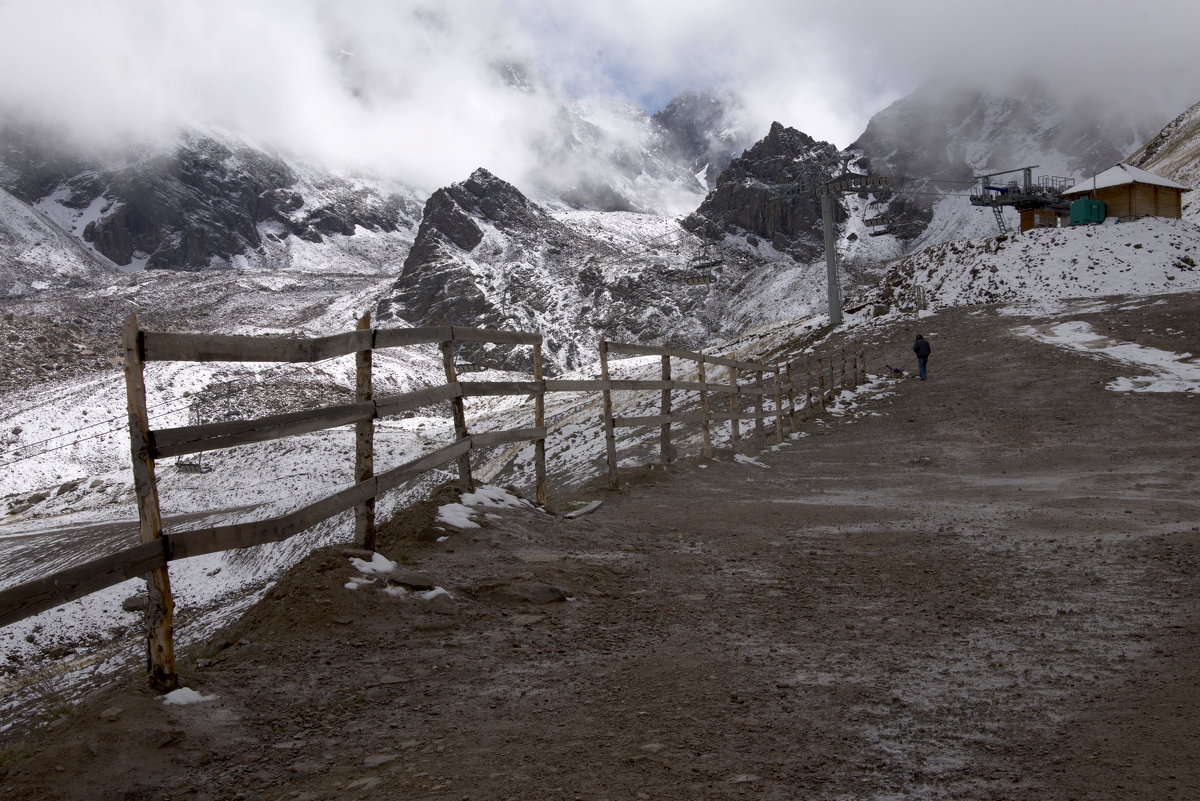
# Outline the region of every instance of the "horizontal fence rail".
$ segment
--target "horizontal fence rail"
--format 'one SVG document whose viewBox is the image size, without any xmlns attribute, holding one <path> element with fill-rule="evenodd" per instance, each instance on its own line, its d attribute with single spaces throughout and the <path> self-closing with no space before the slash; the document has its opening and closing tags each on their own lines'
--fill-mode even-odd
<svg viewBox="0 0 1200 801">
<path fill-rule="evenodd" d="M 840 387 L 853 387 L 866 377 L 864 355 L 855 353 L 849 374 L 844 351 L 839 374 L 832 356 L 807 365 L 803 379 L 793 378 L 793 364 L 775 365 L 667 347 L 600 341 L 600 379 L 543 379 L 541 333 L 487 330 L 449 325 L 402 329 L 373 329 L 366 314 L 354 332 L 314 338 L 181 334 L 141 331 L 132 314 L 125 324 L 125 364 L 135 489 L 138 497 L 140 544 L 23 584 L 0 591 L 0 627 L 136 577 L 145 575 L 150 596 L 146 611 L 151 686 L 164 691 L 177 687 L 172 634 L 173 606 L 167 565 L 174 560 L 283 541 L 353 508 L 356 541 L 367 549 L 375 548 L 374 500 L 428 471 L 457 463 L 460 488 L 474 489 L 469 455 L 475 449 L 525 443 L 534 444 L 537 502 L 546 504 L 545 397 L 547 393 L 600 393 L 610 486 L 617 488 L 616 429 L 659 426 L 662 461 L 673 461 L 672 425 L 701 424 L 704 456 L 713 455 L 711 422 L 730 423 L 730 446 L 736 451 L 743 445 L 739 423 L 753 420 L 759 448 L 765 440 L 765 421 L 774 419 L 776 440 L 782 441 L 785 424 L 794 433 L 799 415 L 813 416 Z M 156 460 L 274 440 L 346 426 L 355 426 L 354 482 L 335 493 L 277 517 L 173 532 L 163 530 L 155 471 Z M 146 404 L 144 364 L 151 361 L 312 362 L 352 355 L 356 361 L 356 401 L 249 419 L 150 429 Z M 374 466 L 373 421 L 448 402 L 456 440 L 418 458 L 375 475 Z M 446 384 L 377 398 L 372 391 L 372 353 L 376 349 L 434 344 L 441 348 Z M 452 353 L 456 342 L 533 346 L 533 380 L 460 382 Z M 528 396 L 534 400 L 534 426 L 475 433 L 468 431 L 463 401 L 466 397 Z M 613 379 L 609 373 L 609 354 L 660 357 L 661 379 Z M 660 414 L 619 416 L 613 414 L 612 392 L 661 392 Z M 672 408 L 672 392 L 697 393 L 699 410 L 681 411 Z M 680 380 L 672 376 L 672 358 L 694 363 L 698 380 Z M 706 367 L 722 368 L 723 381 L 707 381 Z M 711 409 L 710 396 L 723 398 L 724 409 Z M 742 396 L 753 408 L 742 409 Z"/>
</svg>

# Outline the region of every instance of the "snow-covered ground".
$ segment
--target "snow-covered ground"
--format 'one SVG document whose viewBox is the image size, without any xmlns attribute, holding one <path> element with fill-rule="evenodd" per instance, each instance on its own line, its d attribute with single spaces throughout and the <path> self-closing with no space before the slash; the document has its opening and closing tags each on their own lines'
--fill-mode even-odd
<svg viewBox="0 0 1200 801">
<path fill-rule="evenodd" d="M 1038 303 L 1060 299 L 1128 294 L 1153 294 L 1200 290 L 1200 226 L 1181 220 L 1148 218 L 1112 225 L 1034 229 L 1025 233 L 944 243 L 905 258 L 894 265 L 880 297 L 886 301 L 889 287 L 902 307 L 916 308 L 922 293 L 931 309 L 999 302 Z"/>
</svg>

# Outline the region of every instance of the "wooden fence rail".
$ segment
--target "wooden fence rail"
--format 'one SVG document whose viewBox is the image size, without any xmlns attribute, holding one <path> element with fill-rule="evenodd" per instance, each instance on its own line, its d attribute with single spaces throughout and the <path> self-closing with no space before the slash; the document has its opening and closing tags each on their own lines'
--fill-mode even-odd
<svg viewBox="0 0 1200 801">
<path fill-rule="evenodd" d="M 798 425 L 797 390 L 804 392 L 803 411 L 811 416 L 814 403 L 811 371 L 805 372 L 809 379 L 802 385 L 793 380 L 792 363 L 774 365 L 688 351 L 662 346 L 600 341 L 601 382 L 597 382 L 604 395 L 603 407 L 609 487 L 619 488 L 615 429 L 659 426 L 660 458 L 666 464 L 675 458 L 672 425 L 699 423 L 702 427 L 702 456 L 711 456 L 713 452 L 711 422 L 727 422 L 731 424 L 730 446 L 736 451 L 742 447 L 740 421 L 755 421 L 755 439 L 760 449 L 766 441 L 766 420 L 775 419 L 774 431 L 776 443 L 783 441 L 785 421 L 792 434 Z M 660 357 L 662 381 L 610 379 L 609 353 Z M 823 412 L 825 402 L 833 397 L 838 387 L 853 388 L 866 379 L 864 352 L 853 353 L 853 371 L 846 373 L 847 357 L 844 349 L 841 353 L 842 370 L 835 384 L 833 355 L 828 357 L 830 380 L 827 388 L 819 359 L 817 396 Z M 661 390 L 660 415 L 614 416 L 611 392 L 616 391 L 646 391 Z M 673 412 L 671 391 L 690 391 L 698 393 L 699 412 Z M 673 380 L 671 358 L 695 362 L 698 380 L 694 382 Z M 728 383 L 708 383 L 706 369 L 709 363 L 727 368 Z M 709 394 L 714 392 L 728 394 L 728 411 L 712 411 Z M 754 401 L 754 411 L 742 411 L 739 399 L 744 394 Z M 753 373 L 753 384 L 738 383 L 738 372 Z M 765 401 L 769 396 L 774 402 L 774 410 L 766 410 Z M 783 398 L 789 399 L 786 410 Z"/>
<path fill-rule="evenodd" d="M 0 591 L 0 627 L 137 576 L 147 576 L 149 595 L 146 618 L 151 686 L 164 691 L 176 688 L 169 563 L 175 560 L 285 540 L 339 514 L 355 509 L 356 540 L 365 548 L 375 548 L 374 504 L 377 497 L 428 471 L 456 462 L 462 489 L 473 489 L 469 454 L 473 449 L 520 443 L 534 443 L 537 503 L 546 503 L 545 393 L 601 393 L 610 486 L 618 487 L 615 429 L 654 426 L 660 429 L 660 455 L 665 463 L 674 460 L 673 425 L 698 423 L 703 427 L 703 455 L 712 455 L 712 422 L 730 422 L 732 448 L 741 448 L 739 421 L 754 421 L 760 448 L 766 439 L 764 421 L 774 418 L 776 439 L 782 441 L 785 419 L 794 433 L 799 411 L 810 417 L 835 392 L 834 359 L 828 356 L 829 385 L 825 383 L 824 360 L 818 360 L 816 395 L 809 365 L 804 383 L 795 382 L 792 364 L 773 365 L 671 348 L 600 340 L 600 380 L 543 379 L 541 334 L 444 326 L 403 329 L 373 329 L 366 314 L 355 331 L 314 339 L 142 332 L 132 314 L 124 327 L 132 458 L 142 544 Z M 156 460 L 283 438 L 350 425 L 356 427 L 353 483 L 329 496 L 274 518 L 173 532 L 163 531 L 155 472 Z M 311 362 L 355 355 L 356 402 L 250 419 L 151 430 L 145 396 L 144 364 L 153 361 Z M 450 404 L 456 440 L 422 457 L 374 474 L 374 420 L 442 403 Z M 441 349 L 447 384 L 390 396 L 374 397 L 372 385 L 372 354 L 375 349 L 434 344 Z M 452 348 L 459 342 L 531 345 L 534 381 L 458 381 Z M 534 426 L 473 434 L 467 427 L 463 398 L 525 395 L 535 399 Z M 661 358 L 661 380 L 610 378 L 609 353 Z M 613 391 L 660 391 L 658 415 L 613 416 Z M 843 351 L 840 385 L 851 387 L 866 377 L 864 353 L 853 354 L 849 376 Z M 695 362 L 698 381 L 678 380 L 672 375 L 672 358 Z M 699 411 L 675 411 L 674 392 L 697 392 Z M 728 383 L 708 383 L 705 365 L 725 367 Z M 726 395 L 727 410 L 713 410 L 710 395 Z M 754 411 L 741 409 L 740 396 L 754 399 Z M 739 383 L 738 372 L 753 374 L 753 382 Z M 765 409 L 766 398 L 773 398 L 774 410 Z"/>
</svg>

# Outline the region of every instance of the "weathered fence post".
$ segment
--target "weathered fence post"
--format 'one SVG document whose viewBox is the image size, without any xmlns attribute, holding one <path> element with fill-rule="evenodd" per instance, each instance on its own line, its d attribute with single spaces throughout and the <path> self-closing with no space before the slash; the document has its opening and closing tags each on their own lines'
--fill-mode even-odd
<svg viewBox="0 0 1200 801">
<path fill-rule="evenodd" d="M 862 374 L 862 380 L 864 384 L 868 381 L 865 348 L 860 351 L 860 367 Z"/>
<path fill-rule="evenodd" d="M 822 412 L 826 411 L 826 385 L 823 371 L 818 374 L 819 383 L 819 387 L 820 409 Z"/>
<path fill-rule="evenodd" d="M 852 386 L 856 388 L 860 385 L 859 374 L 858 353 L 856 352 L 852 354 Z"/>
<path fill-rule="evenodd" d="M 664 465 L 672 462 L 671 428 L 670 419 L 660 424 L 660 458 Z M 672 408 L 671 390 L 668 386 L 661 391 L 660 413 L 665 416 L 670 416 Z M 664 382 L 670 382 L 672 378 L 671 357 L 664 353 L 661 357 L 661 377 Z"/>
<path fill-rule="evenodd" d="M 757 391 L 757 401 L 755 405 L 756 414 L 755 425 L 755 440 L 757 449 L 762 450 L 765 446 L 765 387 L 762 370 L 755 370 L 755 387 Z"/>
<path fill-rule="evenodd" d="M 783 413 L 781 374 L 781 367 L 776 364 L 774 379 L 775 392 L 776 430 L 776 443 L 783 443 Z"/>
<path fill-rule="evenodd" d="M 461 394 L 451 399 L 451 405 L 457 439 L 460 441 L 469 437 L 469 432 L 466 424 L 464 400 Z M 451 327 L 451 339 L 440 343 L 447 383 L 454 384 L 458 382 L 454 360 L 453 327 Z M 470 462 L 470 454 L 469 449 L 457 458 L 460 490 L 465 493 L 473 491 L 474 488 Z"/>
<path fill-rule="evenodd" d="M 839 386 L 843 388 L 847 388 L 847 368 L 846 352 L 844 348 L 841 351 L 841 361 L 839 377 Z"/>
<path fill-rule="evenodd" d="M 834 364 L 833 355 L 827 356 L 828 362 L 829 380 L 828 384 L 829 400 L 833 400 L 835 396 L 834 387 L 835 389 L 836 384 L 834 372 Z"/>
<path fill-rule="evenodd" d="M 797 433 L 798 429 L 798 425 L 796 413 L 796 399 L 792 366 L 790 359 L 785 365 L 788 390 L 789 418 L 789 425 L 790 433 Z"/>
<path fill-rule="evenodd" d="M 535 397 L 535 416 L 534 425 L 538 428 L 545 428 L 545 386 L 543 382 L 542 343 L 539 341 L 533 345 L 533 370 L 534 380 L 540 385 Z M 543 436 L 534 441 L 535 452 L 536 501 L 539 506 L 545 506 L 547 502 L 547 479 L 545 437 Z"/>
<path fill-rule="evenodd" d="M 608 342 L 602 337 L 599 344 L 599 350 L 601 370 L 601 380 L 605 385 L 602 391 L 603 407 L 603 418 L 605 433 L 609 483 L 610 489 L 617 490 L 619 486 L 617 467 L 617 459 L 611 390 L 608 384 L 610 377 L 608 363 Z"/>
<path fill-rule="evenodd" d="M 126 385 L 133 475 L 139 515 L 139 536 L 142 544 L 162 540 L 165 552 L 169 547 L 163 536 L 154 460 L 151 450 L 144 374 L 143 343 L 136 316 L 132 313 L 126 320 L 123 331 L 125 355 L 124 370 Z M 146 576 L 148 599 L 144 617 L 147 635 L 147 665 L 150 687 L 161 692 L 168 692 L 179 688 L 173 644 L 173 614 L 174 608 L 167 563 Z"/>
<path fill-rule="evenodd" d="M 360 483 L 373 478 L 373 447 L 374 417 L 355 423 L 355 482 Z M 372 496 L 355 507 L 355 533 L 356 543 L 366 550 L 374 551 L 376 546 L 375 513 L 376 499 Z M 368 402 L 373 400 L 372 352 L 370 348 L 356 352 L 356 402 Z M 358 320 L 357 330 L 371 329 L 371 316 L 369 311 Z"/>
<path fill-rule="evenodd" d="M 737 375 L 737 368 L 731 365 L 727 368 L 731 389 L 729 395 L 729 405 L 731 416 L 731 449 L 736 453 L 740 447 L 740 405 Z"/>
<path fill-rule="evenodd" d="M 697 365 L 698 381 L 701 387 L 699 394 L 700 405 L 702 414 L 702 457 L 711 459 L 713 455 L 711 431 L 710 411 L 707 390 L 706 369 L 702 353 Z"/>
<path fill-rule="evenodd" d="M 814 386 L 812 370 L 812 359 L 806 359 L 806 414 L 805 419 L 810 420 L 814 419 L 815 415 L 813 392 Z"/>
</svg>

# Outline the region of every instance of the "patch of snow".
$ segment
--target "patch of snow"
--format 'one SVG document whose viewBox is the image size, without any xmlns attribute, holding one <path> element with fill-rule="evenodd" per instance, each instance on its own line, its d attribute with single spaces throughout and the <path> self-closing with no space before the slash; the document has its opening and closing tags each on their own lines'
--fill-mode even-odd
<svg viewBox="0 0 1200 801">
<path fill-rule="evenodd" d="M 162 702 L 167 705 L 188 705 L 215 700 L 219 697 L 215 695 L 204 695 L 196 691 L 186 687 L 181 687 L 160 697 Z"/>
<path fill-rule="evenodd" d="M 1096 332 L 1090 324 L 1080 321 L 1069 321 L 1044 329 L 1028 326 L 1016 329 L 1016 333 L 1075 351 L 1103 357 L 1151 371 L 1149 376 L 1120 377 L 1108 383 L 1105 388 L 1113 391 L 1130 392 L 1200 392 L 1200 362 L 1189 353 L 1182 354 L 1128 342 L 1118 341 Z"/>
</svg>

